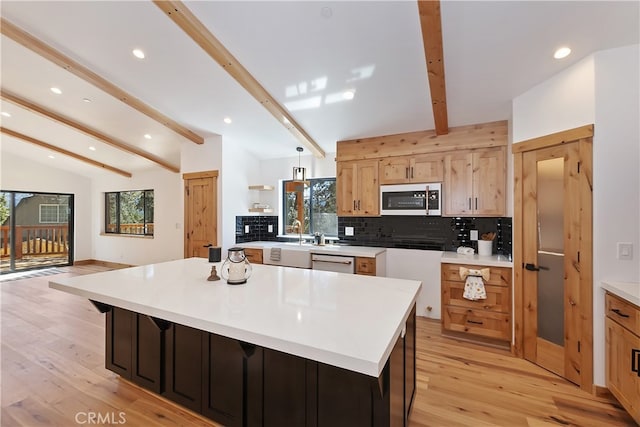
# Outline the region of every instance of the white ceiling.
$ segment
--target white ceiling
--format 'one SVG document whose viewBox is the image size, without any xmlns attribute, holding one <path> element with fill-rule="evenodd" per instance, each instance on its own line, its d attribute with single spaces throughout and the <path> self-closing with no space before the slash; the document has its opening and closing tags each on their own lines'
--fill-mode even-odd
<svg viewBox="0 0 640 427">
<path fill-rule="evenodd" d="M 417 5 L 416 1 L 260 2 L 186 1 L 189 8 L 326 152 L 334 152 L 337 140 L 434 129 Z M 150 1 L 97 2 L 1 1 L 1 16 L 205 138 L 217 134 L 223 136 L 223 144 L 239 144 L 260 158 L 294 157 L 299 142 Z M 640 3 L 603 1 L 531 2 L 442 1 L 442 17 L 449 126 L 510 119 L 511 99 L 595 51 L 640 42 Z M 179 166 L 181 143 L 193 143 L 2 35 L 1 88 Z M 133 173 L 158 166 L 150 161 L 106 145 L 69 128 L 3 101 L 0 108 L 13 116 L 0 118 L 4 127 Z M 87 175 L 110 173 L 62 155 L 47 159 L 50 151 L 2 134 L 2 149 Z M 565 44 L 573 49 L 572 55 L 562 61 L 552 59 L 554 49 Z M 135 47 L 145 50 L 147 58 L 139 61 L 130 54 Z M 356 92 L 353 100 L 344 100 L 341 94 L 348 89 Z M 62 88 L 62 96 L 49 92 L 51 86 Z M 234 122 L 228 125 L 222 121 L 228 115 Z M 145 132 L 153 136 L 150 141 L 143 138 Z"/>
</svg>

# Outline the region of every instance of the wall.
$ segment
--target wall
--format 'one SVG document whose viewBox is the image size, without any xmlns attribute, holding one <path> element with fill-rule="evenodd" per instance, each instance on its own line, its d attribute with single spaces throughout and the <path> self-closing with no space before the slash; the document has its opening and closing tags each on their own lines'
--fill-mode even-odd
<svg viewBox="0 0 640 427">
<path fill-rule="evenodd" d="M 74 260 L 83 260 L 92 258 L 91 250 L 94 236 L 91 231 L 92 210 L 91 205 L 91 179 L 69 172 L 10 153 L 3 152 L 0 162 L 1 167 L 0 176 L 0 185 L 3 190 L 10 190 L 30 192 L 74 193 L 74 221 L 75 225 L 74 246 Z"/>
<path fill-rule="evenodd" d="M 275 187 L 275 191 L 271 192 L 263 192 L 260 196 L 261 202 L 270 204 L 274 209 L 273 215 L 278 215 L 281 207 L 280 189 L 279 187 L 280 181 L 292 179 L 293 167 L 298 167 L 298 155 L 292 157 L 262 160 L 260 163 L 261 172 L 260 174 L 260 181 L 252 184 L 260 184 L 271 185 Z M 317 178 L 336 177 L 336 172 L 335 153 L 327 153 L 323 159 L 318 159 L 311 155 L 304 155 L 300 156 L 300 166 L 305 167 L 306 169 L 307 178 Z"/>
<path fill-rule="evenodd" d="M 594 273 L 593 285 L 594 307 L 594 381 L 596 385 L 605 385 L 604 362 L 604 294 L 600 287 L 601 280 L 614 280 L 640 282 L 640 264 L 638 260 L 640 245 L 640 198 L 638 190 L 640 182 L 639 162 L 640 158 L 638 118 L 640 114 L 640 93 L 638 83 L 640 72 L 639 45 L 625 47 L 599 52 L 585 59 L 515 99 L 513 103 L 513 137 L 516 142 L 592 123 L 596 124 L 593 142 L 593 193 L 594 221 L 593 225 Z M 616 259 L 616 242 L 632 242 L 634 249 L 633 261 L 624 261 Z"/>
<path fill-rule="evenodd" d="M 182 218 L 183 214 L 182 208 L 176 208 L 176 201 L 182 201 L 183 195 L 181 174 L 158 168 L 153 171 L 141 173 L 134 173 L 133 177 L 129 178 L 112 175 L 94 178 L 92 188 L 92 234 L 94 238 L 94 244 L 91 258 L 97 260 L 136 265 L 160 262 L 183 258 Z M 104 214 L 105 210 L 104 193 L 115 191 L 145 190 L 154 189 L 154 238 L 135 236 L 108 235 L 104 234 Z"/>
</svg>

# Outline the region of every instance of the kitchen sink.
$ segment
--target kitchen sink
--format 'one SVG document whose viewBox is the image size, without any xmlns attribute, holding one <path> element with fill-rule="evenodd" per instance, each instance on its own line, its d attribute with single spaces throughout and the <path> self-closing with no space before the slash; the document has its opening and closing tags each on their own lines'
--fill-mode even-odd
<svg viewBox="0 0 640 427">
<path fill-rule="evenodd" d="M 301 245 L 296 242 L 286 242 L 270 248 L 263 248 L 263 263 L 269 265 L 273 265 L 302 268 L 311 268 L 311 259 L 310 250 L 313 245 L 309 244 L 305 244 Z M 277 258 L 275 251 L 272 255 L 272 249 L 280 249 L 280 260 L 271 258 Z"/>
</svg>

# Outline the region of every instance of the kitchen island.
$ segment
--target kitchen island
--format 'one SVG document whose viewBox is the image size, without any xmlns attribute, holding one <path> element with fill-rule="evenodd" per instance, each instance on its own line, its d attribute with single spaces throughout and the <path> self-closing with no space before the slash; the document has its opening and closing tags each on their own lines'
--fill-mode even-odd
<svg viewBox="0 0 640 427">
<path fill-rule="evenodd" d="M 245 285 L 229 286 L 223 280 L 212 282 L 206 280 L 213 264 L 220 271 L 220 263 L 209 264 L 206 259 L 193 258 L 50 281 L 50 287 L 87 298 L 106 314 L 106 366 L 123 377 L 225 425 L 256 425 L 265 426 L 296 425 L 405 426 L 415 391 L 415 302 L 421 283 L 414 281 L 268 266 L 254 265 L 253 275 Z"/>
</svg>

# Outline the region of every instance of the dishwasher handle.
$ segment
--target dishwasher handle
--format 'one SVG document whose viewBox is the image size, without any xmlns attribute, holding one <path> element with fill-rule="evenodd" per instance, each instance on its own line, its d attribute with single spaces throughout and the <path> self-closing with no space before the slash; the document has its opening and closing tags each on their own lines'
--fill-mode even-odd
<svg viewBox="0 0 640 427">
<path fill-rule="evenodd" d="M 341 264 L 348 265 L 352 264 L 352 261 L 350 260 L 343 261 L 339 261 L 320 259 L 314 259 L 313 262 L 318 262 L 336 264 Z"/>
</svg>

